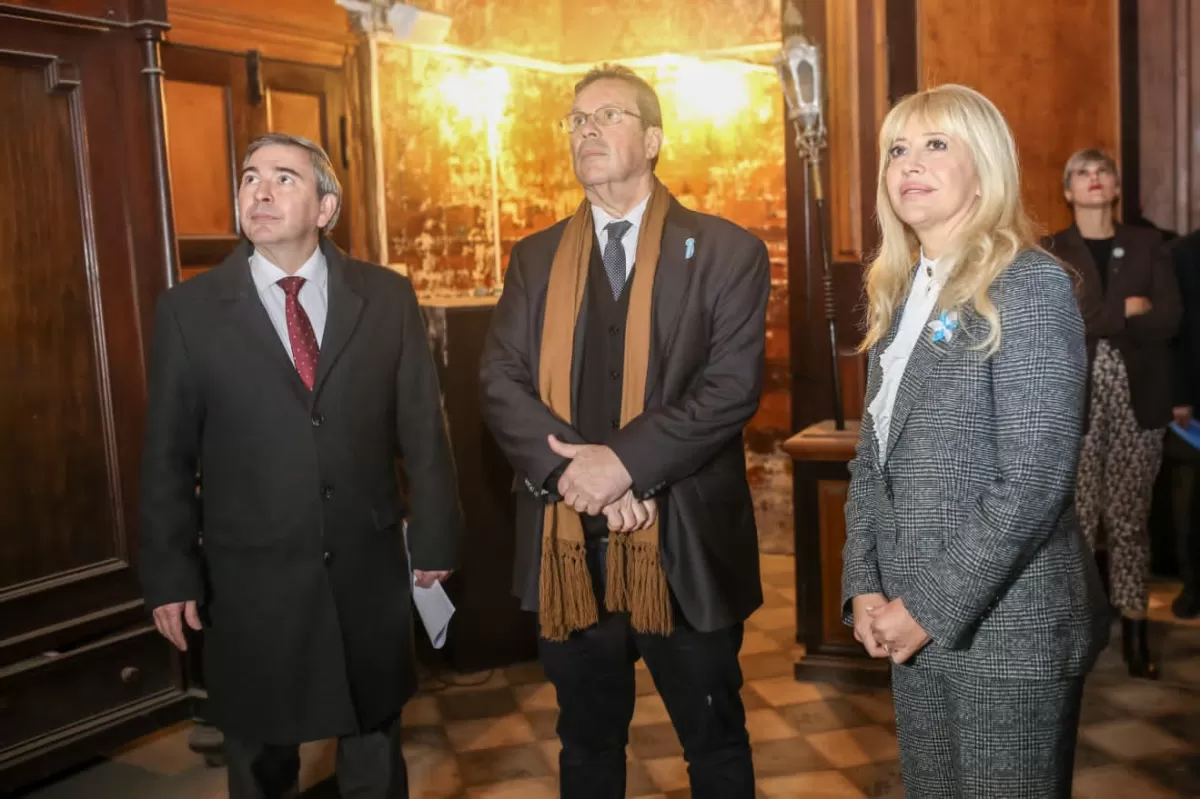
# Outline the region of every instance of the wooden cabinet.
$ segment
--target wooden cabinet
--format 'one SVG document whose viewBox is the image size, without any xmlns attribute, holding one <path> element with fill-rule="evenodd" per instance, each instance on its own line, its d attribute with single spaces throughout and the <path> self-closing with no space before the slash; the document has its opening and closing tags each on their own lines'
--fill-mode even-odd
<svg viewBox="0 0 1200 799">
<path fill-rule="evenodd" d="M 128 736 L 185 715 L 187 698 L 180 664 L 164 640 L 148 633 L 137 573 L 137 483 L 145 402 L 144 351 L 154 301 L 173 267 L 158 100 L 156 3 L 106 3 L 98 21 L 81 18 L 99 4 L 76 2 L 61 16 L 47 2 L 0 7 L 0 341 L 0 617 L 0 793 Z"/>
<path fill-rule="evenodd" d="M 299 135 L 317 142 L 329 153 L 343 188 L 343 208 L 332 238 L 344 250 L 351 251 L 354 188 L 351 184 L 345 80 L 341 69 L 262 58 L 256 51 L 232 52 L 181 45 L 165 45 L 163 51 L 167 137 L 177 238 L 183 279 L 222 262 L 239 239 L 236 198 L 242 158 L 251 141 L 269 131 Z"/>
<path fill-rule="evenodd" d="M 496 298 L 426 299 L 421 303 L 438 371 L 465 519 L 463 560 L 445 588 L 456 608 L 440 659 L 447 667 L 460 672 L 472 672 L 533 660 L 537 657 L 537 619 L 534 613 L 522 611 L 511 589 L 516 543 L 514 473 L 483 419 L 480 403 L 479 365 L 485 339 L 495 308 Z"/>
</svg>

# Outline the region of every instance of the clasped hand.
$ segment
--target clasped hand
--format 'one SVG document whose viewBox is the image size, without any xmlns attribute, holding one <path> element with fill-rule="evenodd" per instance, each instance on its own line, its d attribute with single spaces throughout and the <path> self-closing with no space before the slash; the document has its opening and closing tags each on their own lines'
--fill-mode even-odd
<svg viewBox="0 0 1200 799">
<path fill-rule="evenodd" d="M 605 514 L 609 530 L 615 532 L 631 532 L 649 527 L 658 516 L 654 499 L 637 500 L 631 492 L 632 478 L 618 457 L 609 447 L 600 445 L 576 445 L 563 442 L 552 435 L 547 438 L 553 452 L 571 461 L 557 483 L 558 493 L 568 505 L 578 512 L 593 515 Z"/>
<path fill-rule="evenodd" d="M 865 594 L 853 597 L 852 606 L 854 618 L 854 637 L 862 644 L 869 655 L 874 658 L 890 657 L 893 662 L 899 664 L 906 662 L 929 642 L 930 638 L 927 632 L 914 620 L 905 607 L 902 598 L 889 602 L 883 594 Z"/>
</svg>

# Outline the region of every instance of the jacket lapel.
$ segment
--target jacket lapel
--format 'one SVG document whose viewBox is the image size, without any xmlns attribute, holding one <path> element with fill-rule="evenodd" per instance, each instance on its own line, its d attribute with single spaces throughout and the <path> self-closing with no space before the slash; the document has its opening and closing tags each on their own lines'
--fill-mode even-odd
<svg viewBox="0 0 1200 799">
<path fill-rule="evenodd" d="M 664 367 L 673 347 L 682 310 L 686 304 L 695 268 L 695 252 L 700 245 L 689 213 L 672 197 L 664 227 L 652 298 L 653 332 L 647 369 L 646 401 L 653 395 L 665 371 Z M 692 243 L 689 255 L 689 239 Z"/>
<path fill-rule="evenodd" d="M 260 355 L 268 364 L 270 369 L 285 381 L 301 401 L 308 405 L 310 393 L 297 372 L 268 314 L 259 297 L 250 272 L 249 259 L 253 247 L 247 242 L 243 242 L 217 269 L 221 270 L 219 296 L 240 334 L 239 338 Z"/>
<path fill-rule="evenodd" d="M 1072 224 L 1066 231 L 1064 238 L 1064 250 L 1059 254 L 1061 258 L 1080 272 L 1080 278 L 1086 291 L 1092 293 L 1096 302 L 1102 303 L 1105 293 L 1103 289 L 1099 266 L 1093 257 L 1091 250 L 1076 225 Z M 1120 269 L 1121 259 L 1114 258 L 1110 263 L 1109 281 L 1110 286 Z M 1120 226 L 1117 226 L 1114 241 L 1114 249 L 1121 246 L 1121 236 Z"/>
<path fill-rule="evenodd" d="M 883 462 L 877 437 L 874 417 L 869 410 L 870 405 L 874 400 L 882 386 L 882 353 L 890 346 L 898 332 L 903 312 L 903 306 L 899 311 L 893 314 L 889 328 L 882 339 L 874 346 L 868 357 L 872 359 L 868 371 L 868 383 L 865 396 L 867 407 L 864 411 L 864 424 L 869 424 L 869 437 L 875 468 L 879 471 Z"/>
<path fill-rule="evenodd" d="M 329 274 L 328 285 L 328 313 L 318 359 L 317 373 L 313 394 L 320 392 L 338 358 L 344 350 L 358 324 L 363 305 L 361 276 L 355 266 L 348 263 L 343 253 L 333 244 L 322 237 L 321 246 L 327 262 Z"/>
<path fill-rule="evenodd" d="M 924 386 L 930 374 L 951 346 L 950 342 L 933 343 L 928 326 L 930 320 L 937 318 L 938 312 L 936 307 L 923 324 L 922 329 L 907 364 L 898 389 L 889 424 L 887 445 L 885 451 L 885 462 L 889 461 L 905 422 L 924 392 Z M 962 335 L 960 326 L 958 335 Z"/>
</svg>

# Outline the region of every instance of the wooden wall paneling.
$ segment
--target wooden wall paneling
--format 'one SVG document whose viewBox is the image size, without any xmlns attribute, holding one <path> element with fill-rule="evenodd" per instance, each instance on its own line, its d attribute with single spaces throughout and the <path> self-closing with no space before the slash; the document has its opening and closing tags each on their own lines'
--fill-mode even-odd
<svg viewBox="0 0 1200 799">
<path fill-rule="evenodd" d="M 341 68 L 335 69 L 314 65 L 264 59 L 262 63 L 263 115 L 256 119 L 260 132 L 277 132 L 303 136 L 319 143 L 329 155 L 343 189 L 343 211 L 330 238 L 347 252 L 352 249 L 353 212 L 347 210 L 356 192 L 350 173 L 350 132 L 345 75 Z"/>
<path fill-rule="evenodd" d="M 830 220 L 832 257 L 836 261 L 861 262 L 863 255 L 862 225 L 862 180 L 861 163 L 858 153 L 864 132 L 860 130 L 859 97 L 859 80 L 862 70 L 858 45 L 859 4 L 854 2 L 835 2 L 828 5 L 827 33 L 828 41 L 825 51 L 828 143 L 827 156 L 830 162 L 840 167 L 831 170 L 827 202 Z"/>
<path fill-rule="evenodd" d="M 371 141 L 370 102 L 363 100 L 369 90 L 368 75 L 364 74 L 362 53 L 369 51 L 364 41 L 348 51 L 344 63 L 344 73 L 346 80 L 346 108 L 350 187 L 344 187 L 347 198 L 346 209 L 351 231 L 351 252 L 355 257 L 381 264 L 385 263 L 375 251 L 374 243 L 378 240 L 373 232 L 372 217 L 374 205 L 374 192 L 370 191 L 372 168 L 369 157 Z"/>
<path fill-rule="evenodd" d="M 839 345 L 839 369 L 843 385 L 843 411 L 849 419 L 861 414 L 865 367 L 855 349 L 861 338 L 865 306 L 862 292 L 863 262 L 876 245 L 875 202 L 877 128 L 887 104 L 888 88 L 879 82 L 891 80 L 888 62 L 891 35 L 891 2 L 876 0 L 831 3 L 824 0 L 786 0 L 783 9 L 783 36 L 790 35 L 801 20 L 805 35 L 822 47 L 826 70 L 826 103 L 829 144 L 822 161 L 833 254 L 833 281 Z M 825 318 L 821 259 L 809 230 L 816 218 L 805 202 L 805 170 L 795 151 L 790 125 L 785 130 L 788 209 L 789 294 L 792 376 L 792 429 L 799 430 L 833 415 L 828 326 Z"/>
<path fill-rule="evenodd" d="M 1053 232 L 1070 224 L 1071 214 L 1063 199 L 1061 177 L 1066 160 L 1074 150 L 1092 145 L 1120 155 L 1119 53 L 1117 0 L 1076 0 L 1023 4 L 1018 14 L 1009 0 L 981 0 L 976 4 L 954 0 L 920 0 L 918 17 L 921 88 L 950 82 L 967 84 L 987 95 L 1004 114 L 1015 136 L 1021 160 L 1024 195 L 1030 211 L 1043 232 Z"/>
<path fill-rule="evenodd" d="M 0 482 L 8 489 L 0 506 L 0 708 L 7 708 L 0 745 L 0 790 L 20 785 L 187 713 L 180 662 L 166 642 L 149 634 L 137 578 L 137 485 L 145 395 L 144 342 L 153 299 L 165 284 L 162 192 L 155 179 L 157 117 L 150 92 L 155 65 L 145 44 L 157 39 L 156 21 L 134 27 L 62 14 L 87 8 L 79 3 L 43 4 L 36 10 L 8 6 L 0 14 L 0 194 L 0 334 L 8 344 L 0 353 Z M 123 13 L 145 10 L 137 4 L 112 6 Z"/>
<path fill-rule="evenodd" d="M 317 65 L 264 59 L 254 52 L 228 52 L 170 44 L 163 48 L 167 121 L 175 215 L 182 274 L 185 278 L 220 263 L 238 243 L 237 196 L 241 162 L 252 139 L 270 131 L 306 136 L 326 148 L 343 188 L 343 211 L 331 238 L 346 251 L 353 251 L 357 188 L 350 171 L 352 132 L 344 70 Z"/>
<path fill-rule="evenodd" d="M 348 48 L 353 40 L 346 12 L 332 0 L 267 0 L 251 3 L 240 0 L 171 0 L 169 6 L 171 29 L 168 38 L 170 42 L 227 51 L 259 50 L 263 57 L 341 68 Z"/>
<path fill-rule="evenodd" d="M 1200 43 L 1200 2 L 1192 0 L 1189 9 L 1187 34 L 1189 65 L 1188 87 L 1186 97 L 1186 104 L 1190 111 L 1190 119 L 1185 131 L 1191 133 L 1186 154 L 1190 187 L 1190 206 L 1185 229 L 1178 232 L 1188 232 L 1200 228 Z"/>
<path fill-rule="evenodd" d="M 1138 105 L 1135 122 L 1138 132 L 1138 174 L 1132 177 L 1137 180 L 1142 215 L 1164 229 L 1178 230 L 1180 221 L 1176 215 L 1176 187 L 1178 183 L 1175 140 L 1176 135 L 1175 112 L 1177 90 L 1175 44 L 1175 0 L 1159 0 L 1151 5 L 1130 0 L 1135 9 L 1137 44 L 1137 61 L 1134 70 L 1138 80 Z"/>
<path fill-rule="evenodd" d="M 259 112 L 251 105 L 249 79 L 244 55 L 177 45 L 164 45 L 161 52 L 164 74 L 165 116 L 175 223 L 181 274 L 185 278 L 221 262 L 239 241 L 236 199 L 241 156 L 261 125 L 255 118 Z"/>
</svg>

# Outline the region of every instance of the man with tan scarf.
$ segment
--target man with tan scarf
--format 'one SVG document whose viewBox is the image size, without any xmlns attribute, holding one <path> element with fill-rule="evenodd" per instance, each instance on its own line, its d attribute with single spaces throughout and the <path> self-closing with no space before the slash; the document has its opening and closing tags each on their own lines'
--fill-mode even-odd
<svg viewBox="0 0 1200 799">
<path fill-rule="evenodd" d="M 539 612 L 541 657 L 559 701 L 561 795 L 566 799 L 621 799 L 625 794 L 625 748 L 635 700 L 634 663 L 643 657 L 679 735 L 696 799 L 749 799 L 756 794 L 737 663 L 745 618 L 762 603 L 754 513 L 746 477 L 742 431 L 758 407 L 765 347 L 765 311 L 771 275 L 763 242 L 730 222 L 682 208 L 653 174 L 663 137 L 661 109 L 653 88 L 627 68 L 602 66 L 577 83 L 572 111 L 564 118 L 577 177 L 587 196 L 573 216 L 516 244 L 481 362 L 482 400 L 486 420 L 525 488 L 517 494 L 517 539 L 514 590 L 525 609 Z"/>
</svg>

